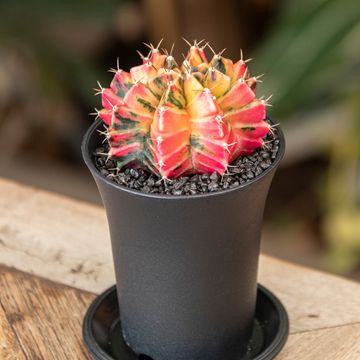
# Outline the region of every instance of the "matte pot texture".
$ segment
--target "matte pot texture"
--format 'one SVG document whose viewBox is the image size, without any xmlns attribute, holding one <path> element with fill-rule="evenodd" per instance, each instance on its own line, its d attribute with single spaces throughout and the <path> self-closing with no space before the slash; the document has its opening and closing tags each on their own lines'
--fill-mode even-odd
<svg viewBox="0 0 360 360">
<path fill-rule="evenodd" d="M 275 162 L 263 173 L 252 181 L 236 188 L 204 195 L 180 196 L 144 194 L 121 186 L 104 177 L 94 166 L 93 153 L 102 140 L 97 131 L 102 122 L 96 121 L 85 135 L 82 147 L 83 157 L 96 182 L 106 209 L 110 230 L 124 340 L 136 354 L 146 355 L 155 360 L 236 360 L 246 353 L 253 326 L 257 287 L 257 272 L 263 212 L 268 191 L 275 171 L 284 153 L 285 143 L 280 129 L 280 148 Z"/>
</svg>

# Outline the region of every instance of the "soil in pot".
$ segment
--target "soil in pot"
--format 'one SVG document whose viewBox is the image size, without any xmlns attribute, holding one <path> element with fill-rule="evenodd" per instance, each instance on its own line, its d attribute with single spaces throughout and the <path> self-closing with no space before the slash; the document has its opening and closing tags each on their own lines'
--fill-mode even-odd
<svg viewBox="0 0 360 360">
<path fill-rule="evenodd" d="M 220 176 L 215 172 L 211 174 L 192 175 L 180 177 L 179 179 L 163 180 L 157 176 L 143 169 L 128 168 L 123 170 L 117 169 L 116 159 L 107 158 L 108 147 L 106 145 L 102 147 L 97 148 L 94 154 L 94 161 L 95 165 L 102 175 L 115 182 L 123 186 L 146 193 L 173 195 L 177 196 L 182 195 L 193 195 L 214 192 L 231 188 L 234 188 L 252 180 L 263 173 L 275 161 L 279 148 L 280 141 L 278 131 L 273 127 L 264 140 L 266 145 L 263 148 L 257 149 L 253 154 L 245 156 L 241 156 L 231 164 L 226 175 Z"/>
</svg>

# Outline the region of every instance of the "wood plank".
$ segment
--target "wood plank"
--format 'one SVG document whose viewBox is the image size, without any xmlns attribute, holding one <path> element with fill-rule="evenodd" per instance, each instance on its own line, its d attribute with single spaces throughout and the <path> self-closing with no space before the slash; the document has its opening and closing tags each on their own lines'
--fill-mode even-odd
<svg viewBox="0 0 360 360">
<path fill-rule="evenodd" d="M 17 338 L 16 334 L 8 320 L 6 313 L 1 303 L 1 297 L 0 300 L 0 358 L 4 360 L 27 360 L 24 353 Z"/>
<path fill-rule="evenodd" d="M 281 360 L 297 359 L 306 360 L 316 360 L 320 359 L 333 360 L 360 360 L 360 324 L 354 324 L 339 327 L 323 329 L 296 334 L 290 336 L 283 350 L 276 359 Z"/>
<path fill-rule="evenodd" d="M 0 266 L 0 287 L 2 291 L 0 300 L 3 311 L 0 315 L 1 332 L 0 339 L 5 338 L 4 346 L 0 347 L 0 359 L 59 360 L 78 359 L 91 360 L 82 342 L 82 321 L 85 310 L 94 296 L 88 293 L 40 279 L 21 272 L 8 270 L 5 266 Z M 11 326 L 23 350 L 22 354 L 12 334 L 5 324 L 4 328 L 5 317 Z"/>
<path fill-rule="evenodd" d="M 83 315 L 89 303 L 94 296 L 83 291 L 60 285 L 14 270 L 0 266 L 0 285 L 3 290 L 0 305 L 0 359 L 9 360 L 37 360 L 44 359 L 48 360 L 78 359 L 91 360 L 81 340 L 81 324 Z M 295 359 L 310 360 L 318 359 L 355 360 L 360 359 L 360 323 L 355 324 L 291 334 L 284 349 L 278 356 L 277 360 L 291 360 Z M 22 352 L 19 342 L 24 350 Z"/>
<path fill-rule="evenodd" d="M 286 307 L 290 317 L 291 329 L 291 333 L 360 322 L 360 284 L 336 276 L 313 270 L 286 262 L 262 256 L 260 261 L 259 274 L 260 282 L 269 288 L 279 297 Z"/>
<path fill-rule="evenodd" d="M 102 208 L 51 193 L 24 186 L 13 182 L 0 179 L 0 263 L 15 268 L 86 290 L 98 292 L 114 283 L 114 278 L 109 238 L 105 213 Z"/>
<path fill-rule="evenodd" d="M 0 263 L 59 282 L 96 293 L 113 284 L 114 278 L 109 237 L 105 214 L 102 208 L 0 179 Z M 259 281 L 276 293 L 284 303 L 290 314 L 291 333 L 360 322 L 360 284 L 320 272 L 294 265 L 265 256 L 260 257 Z"/>
</svg>

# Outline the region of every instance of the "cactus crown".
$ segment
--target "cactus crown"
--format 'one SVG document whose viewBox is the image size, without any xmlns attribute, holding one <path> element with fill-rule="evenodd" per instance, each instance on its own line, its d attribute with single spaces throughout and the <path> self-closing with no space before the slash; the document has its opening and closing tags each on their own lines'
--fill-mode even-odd
<svg viewBox="0 0 360 360">
<path fill-rule="evenodd" d="M 255 149 L 264 145 L 263 139 L 270 130 L 270 125 L 265 121 L 267 100 L 257 99 L 255 93 L 256 85 L 259 77 L 251 77 L 242 56 L 239 61 L 234 62 L 213 51 L 210 46 L 195 41 L 190 47 L 184 61 L 179 65 L 170 52 L 158 50 L 160 44 L 156 47 L 149 45 L 150 51 L 146 57 L 140 54 L 143 63 L 132 68 L 127 72 L 120 69 L 112 69 L 114 76 L 109 88 L 100 88 L 98 92 L 102 98 L 102 109 L 96 113 L 106 125 L 106 134 L 109 144 L 109 156 L 117 159 L 118 167 L 132 166 L 145 168 L 163 178 L 171 179 L 187 174 L 216 172 L 222 175 L 232 161 L 240 155 L 251 154 Z M 204 51 L 207 46 L 212 50 L 214 56 L 208 61 Z"/>
</svg>

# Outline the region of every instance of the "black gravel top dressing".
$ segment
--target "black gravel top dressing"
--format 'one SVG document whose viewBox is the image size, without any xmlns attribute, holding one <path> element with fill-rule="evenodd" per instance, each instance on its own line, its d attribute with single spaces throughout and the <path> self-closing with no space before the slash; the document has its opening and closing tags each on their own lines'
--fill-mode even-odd
<svg viewBox="0 0 360 360">
<path fill-rule="evenodd" d="M 222 190 L 233 188 L 243 184 L 253 179 L 258 176 L 270 166 L 276 158 L 279 147 L 279 137 L 276 128 L 272 128 L 271 132 L 265 138 L 265 145 L 262 149 L 257 149 L 253 154 L 245 156 L 241 156 L 234 161 L 228 169 L 227 174 L 222 176 L 216 173 L 184 176 L 177 179 L 165 180 L 161 179 L 157 176 L 145 170 L 141 169 L 128 168 L 120 170 L 116 167 L 116 160 L 107 158 L 106 154 L 108 150 L 106 146 L 97 148 L 94 154 L 94 162 L 96 167 L 102 175 L 115 182 L 123 186 L 146 193 L 172 195 L 192 195 L 216 192 Z"/>
</svg>

